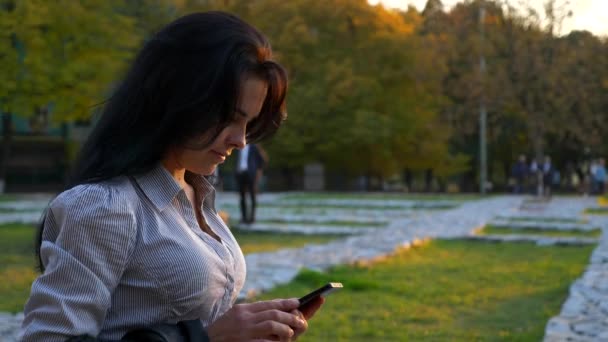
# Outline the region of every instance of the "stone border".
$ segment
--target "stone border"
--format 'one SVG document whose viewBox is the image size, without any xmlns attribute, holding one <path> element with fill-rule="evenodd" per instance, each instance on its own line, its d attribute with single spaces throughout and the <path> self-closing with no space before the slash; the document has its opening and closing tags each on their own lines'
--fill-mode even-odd
<svg viewBox="0 0 608 342">
<path fill-rule="evenodd" d="M 256 216 L 261 217 L 269 216 L 300 215 L 305 215 L 300 212 L 304 212 L 311 217 L 316 216 L 321 216 L 331 214 L 344 217 L 366 217 L 373 220 L 384 220 L 405 217 L 414 213 L 413 209 L 364 209 L 320 208 L 302 207 L 304 208 L 286 208 L 264 207 L 258 207 L 256 210 Z M 240 211 L 237 205 L 225 206 L 218 206 L 218 210 L 223 210 L 236 217 L 240 217 Z"/>
<path fill-rule="evenodd" d="M 487 224 L 490 225 L 503 228 L 522 229 L 532 229 L 549 230 L 572 231 L 590 231 L 594 230 L 599 229 L 599 227 L 590 223 L 583 223 L 579 224 L 559 222 L 543 222 L 535 221 L 513 220 L 498 220 L 494 219 Z"/>
<path fill-rule="evenodd" d="M 366 224 L 376 226 L 385 226 L 389 224 L 389 220 L 381 220 L 381 217 L 373 217 L 357 216 L 353 215 L 349 216 L 343 215 L 318 215 L 296 214 L 271 214 L 267 215 L 258 215 L 265 221 L 280 221 L 275 223 L 289 224 L 292 222 L 311 222 L 311 224 L 320 224 L 336 222 L 352 222 L 357 224 L 357 226 Z M 346 227 L 350 225 L 346 224 L 336 224 L 336 226 L 342 226 Z M 237 215 L 233 212 L 229 212 L 230 215 Z"/>
<path fill-rule="evenodd" d="M 307 225 L 283 223 L 257 223 L 253 224 L 249 224 L 235 225 L 234 228 L 237 228 L 242 231 L 263 232 L 291 233 L 295 233 L 308 235 L 323 234 L 363 234 L 372 232 L 384 228 L 381 226 L 365 226 L 357 227 L 324 225 Z"/>
<path fill-rule="evenodd" d="M 43 212 L 11 212 L 7 213 L 0 213 L 0 224 L 20 223 L 23 224 L 38 224 L 40 221 Z"/>
<path fill-rule="evenodd" d="M 601 240 L 596 238 L 562 237 L 550 237 L 538 235 L 507 234 L 509 235 L 473 235 L 462 237 L 462 239 L 497 243 L 510 242 L 533 242 L 540 246 L 559 245 L 581 245 L 596 244 Z"/>
<path fill-rule="evenodd" d="M 605 233 L 601 242 L 592 254 L 590 262 L 583 275 L 570 286 L 569 296 L 562 306 L 560 314 L 550 319 L 546 325 L 544 342 L 569 341 L 608 341 L 608 238 Z M 604 234 L 608 228 L 604 224 Z"/>
</svg>

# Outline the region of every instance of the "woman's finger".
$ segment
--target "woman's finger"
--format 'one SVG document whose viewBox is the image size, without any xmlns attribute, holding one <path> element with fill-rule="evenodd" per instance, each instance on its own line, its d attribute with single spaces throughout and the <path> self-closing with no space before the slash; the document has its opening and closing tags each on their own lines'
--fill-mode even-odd
<svg viewBox="0 0 608 342">
<path fill-rule="evenodd" d="M 323 304 L 325 302 L 325 298 L 321 297 L 317 297 L 317 298 L 308 303 L 303 307 L 300 310 L 302 313 L 305 319 L 307 320 L 313 317 L 314 315 L 319 309 Z"/>
<path fill-rule="evenodd" d="M 280 341 L 288 341 L 294 336 L 294 332 L 292 328 L 285 324 L 275 321 L 271 320 L 267 320 L 256 324 L 252 327 L 251 331 L 253 336 L 272 340 L 273 336 L 277 336 Z"/>
<path fill-rule="evenodd" d="M 257 313 L 253 319 L 253 322 L 256 323 L 265 321 L 269 320 L 279 322 L 290 326 L 295 329 L 301 329 L 305 328 L 307 324 L 305 320 L 297 314 L 295 314 L 278 310 L 268 310 Z M 293 312 L 298 310 L 292 310 Z"/>
<path fill-rule="evenodd" d="M 245 306 L 246 306 L 248 311 L 253 312 L 258 312 L 262 311 L 271 310 L 290 311 L 298 307 L 299 303 L 297 299 L 293 298 L 291 299 L 278 299 L 267 301 L 263 301 L 247 304 L 239 304 Z"/>
<path fill-rule="evenodd" d="M 308 323 L 305 318 L 303 314 L 298 310 L 297 309 L 290 312 L 294 315 L 300 318 L 304 324 L 301 328 L 298 328 L 294 327 L 294 335 L 293 340 L 296 340 L 301 334 L 305 333 L 308 328 Z"/>
</svg>

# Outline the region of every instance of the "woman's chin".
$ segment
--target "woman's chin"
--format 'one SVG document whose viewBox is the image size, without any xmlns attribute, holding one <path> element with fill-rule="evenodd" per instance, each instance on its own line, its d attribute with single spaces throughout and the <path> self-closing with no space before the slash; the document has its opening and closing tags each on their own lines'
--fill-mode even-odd
<svg viewBox="0 0 608 342">
<path fill-rule="evenodd" d="M 194 169 L 189 169 L 189 171 L 195 174 L 202 176 L 208 176 L 213 174 L 217 166 L 215 165 L 214 165 L 210 167 L 202 167 Z"/>
<path fill-rule="evenodd" d="M 213 167 L 207 168 L 202 169 L 200 174 L 204 176 L 208 176 L 212 175 L 215 171 L 217 166 L 215 164 Z"/>
</svg>

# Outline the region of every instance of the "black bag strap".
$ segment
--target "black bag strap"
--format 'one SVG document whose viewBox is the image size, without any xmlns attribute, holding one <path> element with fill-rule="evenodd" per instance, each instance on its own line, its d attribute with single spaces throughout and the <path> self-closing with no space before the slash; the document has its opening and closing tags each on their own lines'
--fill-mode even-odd
<svg viewBox="0 0 608 342">
<path fill-rule="evenodd" d="M 181 325 L 182 330 L 183 330 L 186 337 L 186 341 L 193 342 L 210 342 L 209 338 L 206 331 L 204 329 L 200 320 L 192 320 L 188 321 L 182 321 L 177 325 Z"/>
<path fill-rule="evenodd" d="M 142 328 L 133 330 L 124 335 L 121 341 L 128 342 L 142 342 L 146 341 L 153 342 L 209 342 L 208 336 L 202 325 L 201 320 L 191 320 L 189 321 L 183 321 L 176 324 L 161 324 L 150 327 Z"/>
</svg>

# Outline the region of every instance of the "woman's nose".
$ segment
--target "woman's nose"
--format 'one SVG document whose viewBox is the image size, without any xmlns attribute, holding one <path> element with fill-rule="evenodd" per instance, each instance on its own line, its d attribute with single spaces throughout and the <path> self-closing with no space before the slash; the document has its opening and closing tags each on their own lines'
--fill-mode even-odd
<svg viewBox="0 0 608 342">
<path fill-rule="evenodd" d="M 235 147 L 233 148 L 241 149 L 245 147 L 246 143 L 246 129 L 238 129 L 240 130 L 236 130 L 229 135 L 229 142 L 228 140 L 229 145 Z"/>
</svg>

